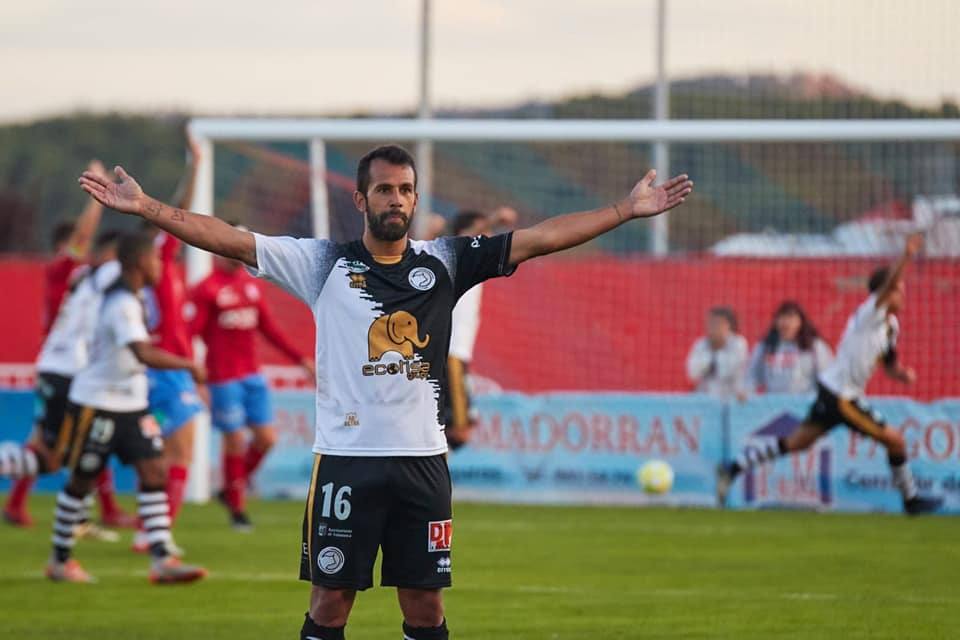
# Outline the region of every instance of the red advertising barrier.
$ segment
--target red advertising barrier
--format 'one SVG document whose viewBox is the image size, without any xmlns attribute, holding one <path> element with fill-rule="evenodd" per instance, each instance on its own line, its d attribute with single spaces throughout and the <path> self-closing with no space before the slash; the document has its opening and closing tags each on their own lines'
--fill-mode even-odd
<svg viewBox="0 0 960 640">
<path fill-rule="evenodd" d="M 740 330 L 753 346 L 767 330 L 775 307 L 784 299 L 795 299 L 804 306 L 827 340 L 835 347 L 848 316 L 865 297 L 865 276 L 882 262 L 872 259 L 764 259 L 703 257 L 657 261 L 633 258 L 546 258 L 522 265 L 514 276 L 487 283 L 483 296 L 482 317 L 473 370 L 506 389 L 528 392 L 557 390 L 610 391 L 674 391 L 691 389 L 684 376 L 684 361 L 691 343 L 702 334 L 706 310 L 715 305 L 731 305 L 740 317 Z M 869 391 L 879 394 L 907 394 L 923 400 L 960 394 L 960 261 L 926 260 L 912 266 L 907 279 L 907 307 L 901 315 L 902 334 L 900 350 L 903 361 L 917 368 L 918 384 L 910 390 L 876 375 Z M 6 313 L 0 316 L 0 363 L 31 362 L 40 344 L 42 262 L 25 260 L 0 260 L 0 277 L 5 284 Z M 267 293 L 280 323 L 308 353 L 313 350 L 314 326 L 309 310 L 284 292 L 270 286 Z M 282 355 L 263 342 L 260 351 L 266 364 L 289 364 Z"/>
</svg>

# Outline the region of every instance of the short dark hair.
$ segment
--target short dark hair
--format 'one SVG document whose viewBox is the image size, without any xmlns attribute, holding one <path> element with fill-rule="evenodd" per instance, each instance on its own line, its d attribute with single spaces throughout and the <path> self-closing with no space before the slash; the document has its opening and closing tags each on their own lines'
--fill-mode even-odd
<svg viewBox="0 0 960 640">
<path fill-rule="evenodd" d="M 102 231 L 96 238 L 94 244 L 94 252 L 101 252 L 116 246 L 123 232 L 115 229 Z"/>
<path fill-rule="evenodd" d="M 409 166 L 414 171 L 414 187 L 417 183 L 417 173 L 416 166 L 413 156 L 404 148 L 398 145 L 391 144 L 376 147 L 364 155 L 358 163 L 356 185 L 359 192 L 366 196 L 370 181 L 370 165 L 375 160 L 380 159 L 397 166 Z"/>
<path fill-rule="evenodd" d="M 455 216 L 452 223 L 452 233 L 459 236 L 464 230 L 469 228 L 475 224 L 477 220 L 484 219 L 488 216 L 478 210 L 460 210 Z"/>
<path fill-rule="evenodd" d="M 890 274 L 889 266 L 884 266 L 876 269 L 870 275 L 868 282 L 868 289 L 871 294 L 877 292 L 887 281 Z"/>
<path fill-rule="evenodd" d="M 143 232 L 121 234 L 118 240 L 117 253 L 117 257 L 124 271 L 135 267 L 139 259 L 145 254 L 153 250 L 155 242 L 153 236 Z"/>
<path fill-rule="evenodd" d="M 50 236 L 51 248 L 55 250 L 63 243 L 69 240 L 75 229 L 75 221 L 62 221 L 54 226 Z"/>
<path fill-rule="evenodd" d="M 709 310 L 708 315 L 725 319 L 728 323 L 732 331 L 736 332 L 738 328 L 738 321 L 736 313 L 731 307 L 725 306 L 716 306 Z"/>
</svg>

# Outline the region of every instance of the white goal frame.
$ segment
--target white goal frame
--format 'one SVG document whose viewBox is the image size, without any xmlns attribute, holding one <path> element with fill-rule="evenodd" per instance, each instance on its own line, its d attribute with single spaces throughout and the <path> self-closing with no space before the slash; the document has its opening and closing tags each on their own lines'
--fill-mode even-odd
<svg viewBox="0 0 960 640">
<path fill-rule="evenodd" d="M 214 142 L 237 140 L 303 142 L 309 144 L 310 160 L 311 204 L 314 236 L 322 238 L 329 236 L 329 214 L 325 177 L 325 143 L 349 141 L 388 142 L 649 142 L 721 143 L 726 142 L 816 142 L 951 141 L 960 140 L 960 119 L 818 120 L 597 120 L 485 119 L 307 119 L 194 118 L 188 125 L 189 134 L 200 144 L 202 156 L 198 166 L 197 182 L 191 206 L 193 211 L 209 215 L 214 213 Z M 187 495 L 192 501 L 206 501 L 210 495 L 209 477 L 210 429 L 207 417 L 198 423 L 194 461 Z M 190 250 L 187 255 L 187 278 L 194 283 L 210 270 L 210 256 L 202 251 Z M 664 254 L 668 246 L 667 215 L 655 218 L 653 247 Z M 637 166 L 637 178 L 641 177 L 646 168 Z M 420 193 L 425 202 L 432 194 Z"/>
</svg>

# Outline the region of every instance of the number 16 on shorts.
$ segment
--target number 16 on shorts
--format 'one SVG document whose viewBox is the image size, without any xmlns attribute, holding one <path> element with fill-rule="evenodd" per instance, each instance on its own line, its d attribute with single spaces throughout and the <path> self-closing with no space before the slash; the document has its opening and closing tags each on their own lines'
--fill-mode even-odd
<svg viewBox="0 0 960 640">
<path fill-rule="evenodd" d="M 428 552 L 437 552 L 450 551 L 452 542 L 452 520 L 449 519 L 441 521 L 430 521 L 428 524 Z"/>
</svg>

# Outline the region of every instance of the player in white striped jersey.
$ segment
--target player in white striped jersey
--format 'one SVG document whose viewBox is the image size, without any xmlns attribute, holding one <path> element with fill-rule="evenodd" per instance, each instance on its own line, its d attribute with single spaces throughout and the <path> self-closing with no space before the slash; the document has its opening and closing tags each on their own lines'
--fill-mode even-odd
<svg viewBox="0 0 960 640">
<path fill-rule="evenodd" d="M 745 449 L 735 461 L 719 468 L 717 483 L 718 502 L 723 506 L 731 483 L 741 472 L 786 454 L 806 449 L 836 425 L 843 424 L 882 444 L 887 451 L 894 484 L 901 492 L 905 512 L 909 514 L 919 514 L 937 511 L 943 499 L 920 496 L 908 464 L 906 444 L 901 433 L 890 426 L 865 401 L 865 389 L 877 364 L 882 362 L 888 376 L 905 384 L 912 384 L 916 378 L 915 371 L 899 362 L 896 347 L 900 331 L 896 315 L 905 304 L 904 271 L 910 260 L 918 254 L 922 246 L 922 235 L 916 234 L 908 237 L 903 255 L 893 266 L 877 269 L 869 279 L 868 287 L 870 294 L 848 320 L 834 360 L 819 376 L 817 397 L 806 418 L 791 434 L 760 450 L 752 447 Z"/>
<path fill-rule="evenodd" d="M 37 409 L 35 429 L 25 446 L 11 443 L 0 445 L 0 475 L 29 480 L 23 491 L 28 492 L 34 475 L 56 472 L 61 467 L 63 451 L 66 444 L 60 436 L 67 403 L 67 395 L 72 379 L 87 363 L 90 344 L 103 291 L 119 276 L 120 268 L 116 260 L 116 243 L 119 233 L 115 231 L 104 231 L 95 241 L 90 264 L 78 268 L 38 356 L 36 389 Z M 114 526 L 133 526 L 135 519 L 124 513 L 116 503 L 110 474 L 106 470 L 98 480 L 102 522 Z M 8 522 L 19 524 L 30 521 L 24 502 L 17 507 L 8 503 L 4 508 L 4 515 Z M 104 539 L 112 539 L 117 535 L 90 526 L 88 532 Z"/>
<path fill-rule="evenodd" d="M 62 432 L 66 441 L 65 462 L 71 476 L 57 498 L 52 541 L 53 549 L 45 574 L 54 581 L 89 582 L 93 580 L 71 556 L 75 535 L 75 525 L 82 518 L 83 500 L 92 488 L 95 479 L 115 453 L 123 463 L 134 466 L 139 480 L 138 511 L 149 540 L 152 563 L 149 580 L 160 583 L 189 582 L 206 576 L 205 569 L 183 565 L 170 552 L 170 521 L 166 490 L 166 467 L 162 458 L 163 444 L 158 424 L 148 411 L 146 366 L 162 369 L 187 369 L 201 382 L 204 376 L 202 367 L 151 345 L 145 323 L 145 310 L 138 294 L 142 288 L 156 282 L 162 269 L 159 257 L 150 235 L 138 234 L 121 237 L 118 248 L 121 275 L 105 290 L 98 312 L 88 365 L 75 376 L 69 392 L 70 403 Z"/>
</svg>

